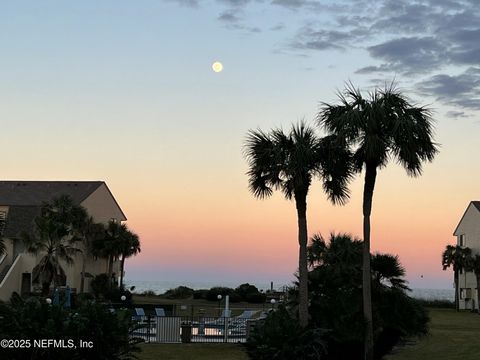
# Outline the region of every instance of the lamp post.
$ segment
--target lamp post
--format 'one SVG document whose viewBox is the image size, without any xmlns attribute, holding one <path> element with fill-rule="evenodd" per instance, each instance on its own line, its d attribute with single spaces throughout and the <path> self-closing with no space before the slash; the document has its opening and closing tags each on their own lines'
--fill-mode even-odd
<svg viewBox="0 0 480 360">
<path fill-rule="evenodd" d="M 274 310 L 274 306 L 276 302 L 276 300 L 272 298 L 270 301 L 271 305 L 271 310 L 273 311 Z"/>
<path fill-rule="evenodd" d="M 218 296 L 217 294 L 218 304 L 218 314 L 220 317 L 221 311 L 220 307 L 221 305 L 222 296 L 220 293 Z"/>
</svg>

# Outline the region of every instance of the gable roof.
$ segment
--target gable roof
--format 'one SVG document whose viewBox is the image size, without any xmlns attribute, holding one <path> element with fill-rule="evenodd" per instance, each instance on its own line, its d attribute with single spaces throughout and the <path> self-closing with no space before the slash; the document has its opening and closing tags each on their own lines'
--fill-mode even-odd
<svg viewBox="0 0 480 360">
<path fill-rule="evenodd" d="M 480 201 L 472 201 L 471 203 L 480 211 Z"/>
<path fill-rule="evenodd" d="M 19 237 L 22 231 L 30 232 L 33 227 L 34 220 L 36 216 L 40 215 L 40 211 L 41 207 L 37 206 L 10 206 L 4 230 L 2 236 L 13 239 Z"/>
<path fill-rule="evenodd" d="M 126 220 L 126 218 L 115 199 L 106 185 L 104 181 L 0 181 L 0 206 L 8 206 L 9 208 L 4 230 L 2 235 L 8 238 L 16 238 L 23 231 L 32 229 L 35 217 L 39 215 L 42 203 L 51 201 L 52 199 L 61 195 L 67 195 L 71 197 L 76 204 L 80 204 L 101 186 L 104 185 Z"/>
<path fill-rule="evenodd" d="M 43 202 L 47 202 L 61 195 L 69 195 L 75 203 L 79 204 L 95 191 L 95 190 L 105 182 L 101 181 L 0 181 L 0 205 L 13 206 L 40 206 Z"/>
<path fill-rule="evenodd" d="M 458 224 L 453 233 L 453 236 L 456 236 L 457 231 L 465 216 L 467 212 L 470 207 L 470 205 L 473 205 L 480 213 L 480 201 L 471 201 L 467 207 Z"/>
</svg>

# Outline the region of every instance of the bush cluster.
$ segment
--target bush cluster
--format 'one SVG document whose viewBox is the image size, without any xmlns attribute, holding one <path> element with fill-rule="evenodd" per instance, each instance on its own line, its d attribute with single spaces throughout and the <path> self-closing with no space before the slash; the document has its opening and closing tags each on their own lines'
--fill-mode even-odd
<svg viewBox="0 0 480 360">
<path fill-rule="evenodd" d="M 245 283 L 234 289 L 227 287 L 214 287 L 207 289 L 194 290 L 190 288 L 182 286 L 169 290 L 160 296 L 171 299 L 183 299 L 191 297 L 194 299 L 203 299 L 209 301 L 218 301 L 218 295 L 221 295 L 223 300 L 228 294 L 230 302 L 234 303 L 238 302 L 263 303 L 266 301 L 266 295 L 259 291 L 258 288 L 251 284 Z"/>
<path fill-rule="evenodd" d="M 311 266 L 309 274 L 309 313 L 311 317 L 308 330 L 301 331 L 296 328 L 295 319 L 290 319 L 283 310 L 269 315 L 264 326 L 258 326 L 249 340 L 249 352 L 252 359 L 283 359 L 282 354 L 288 354 L 284 344 L 290 344 L 284 334 L 294 337 L 302 346 L 296 350 L 294 358 L 299 360 L 320 357 L 327 360 L 347 359 L 352 360 L 363 359 L 365 320 L 363 316 L 362 281 L 362 257 L 363 243 L 346 235 L 332 236 L 328 244 L 321 238 L 313 239 L 308 254 Z M 408 296 L 408 288 L 404 279 L 405 271 L 398 261 L 398 257 L 387 254 L 373 254 L 372 259 L 372 294 L 375 359 L 380 359 L 405 338 L 427 334 L 429 318 L 427 312 L 420 302 Z M 326 352 L 321 352 L 309 341 L 301 342 L 302 336 L 308 331 L 313 340 L 318 341 L 326 346 Z M 297 307 L 297 290 L 293 289 L 289 295 L 291 300 L 290 307 L 294 312 Z"/>
<path fill-rule="evenodd" d="M 64 344 L 68 346 L 68 340 L 73 340 L 74 348 L 35 348 L 32 343 L 31 348 L 11 349 L 4 349 L 1 358 L 13 360 L 22 359 L 56 359 L 60 360 L 101 359 L 125 359 L 132 358 L 134 352 L 140 351 L 137 345 L 139 341 L 129 337 L 134 328 L 129 311 L 119 311 L 112 313 L 102 305 L 94 302 L 85 303 L 73 310 L 54 305 L 47 304 L 44 300 L 37 298 L 31 298 L 24 300 L 14 294 L 9 304 L 0 304 L 0 339 L 21 339 L 33 341 L 35 339 L 47 339 L 64 340 Z M 93 348 L 79 348 L 79 340 L 93 342 Z"/>
<path fill-rule="evenodd" d="M 264 322 L 257 325 L 253 333 L 249 338 L 246 345 L 248 352 L 252 359 L 261 360 L 317 360 L 324 359 L 326 352 L 326 343 L 325 339 L 326 331 L 321 329 L 302 329 L 298 323 L 297 319 L 290 314 L 285 307 L 281 306 L 277 311 L 271 312 Z"/>
</svg>

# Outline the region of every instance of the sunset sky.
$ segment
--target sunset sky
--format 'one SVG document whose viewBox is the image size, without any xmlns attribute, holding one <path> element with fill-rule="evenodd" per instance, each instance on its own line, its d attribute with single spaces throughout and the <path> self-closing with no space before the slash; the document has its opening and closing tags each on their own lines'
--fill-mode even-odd
<svg viewBox="0 0 480 360">
<path fill-rule="evenodd" d="M 435 140 L 442 146 L 436 160 L 425 166 L 422 178 L 410 178 L 394 161 L 378 175 L 372 214 L 372 250 L 399 254 L 413 288 L 452 288 L 453 272 L 441 270 L 441 252 L 447 244 L 455 242 L 452 234 L 470 200 L 480 200 L 478 145 L 480 111 L 480 11 L 477 0 L 339 1 L 289 0 L 249 0 L 33 1 L 2 1 L 0 5 L 0 108 L 1 179 L 9 180 L 105 180 L 127 216 L 129 226 L 141 236 L 142 254 L 127 262 L 127 278 L 141 280 L 193 281 L 290 282 L 297 267 L 297 229 L 295 205 L 276 194 L 269 200 L 256 200 L 248 191 L 242 147 L 248 129 L 290 128 L 290 124 L 303 119 L 312 124 L 321 101 L 333 102 L 347 80 L 366 90 L 394 79 L 414 103 L 432 107 L 436 124 Z M 348 232 L 360 237 L 362 230 L 362 176 L 351 183 L 351 201 L 343 207 L 329 205 L 318 183 L 312 187 L 308 200 L 309 233 Z M 214 73 L 211 66 L 216 60 L 224 64 L 223 72 Z"/>
</svg>

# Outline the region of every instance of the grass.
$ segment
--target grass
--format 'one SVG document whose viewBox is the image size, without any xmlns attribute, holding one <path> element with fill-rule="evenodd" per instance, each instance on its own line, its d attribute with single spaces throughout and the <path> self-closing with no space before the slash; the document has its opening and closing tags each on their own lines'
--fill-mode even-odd
<svg viewBox="0 0 480 360">
<path fill-rule="evenodd" d="M 452 309 L 438 309 L 430 308 L 431 322 L 429 335 L 418 340 L 415 344 L 397 348 L 393 355 L 387 356 L 384 360 L 424 360 L 428 359 L 443 360 L 478 360 L 480 352 L 480 316 L 466 311 L 457 313 Z M 151 360 L 155 359 L 174 360 L 249 360 L 242 346 L 235 344 L 144 344 L 140 346 L 143 351 L 139 355 L 139 360 Z"/>
<path fill-rule="evenodd" d="M 387 357 L 386 360 L 424 360 L 428 359 L 443 360 L 478 360 L 480 357 L 480 316 L 466 311 L 458 313 L 451 309 L 430 309 L 431 322 L 430 327 L 430 335 L 421 339 L 413 345 L 397 349 L 396 353 Z"/>
<path fill-rule="evenodd" d="M 138 356 L 140 360 L 155 360 L 159 359 L 164 360 L 238 360 L 247 360 L 249 359 L 242 346 L 235 344 L 146 344 L 141 345 L 142 351 Z"/>
</svg>

